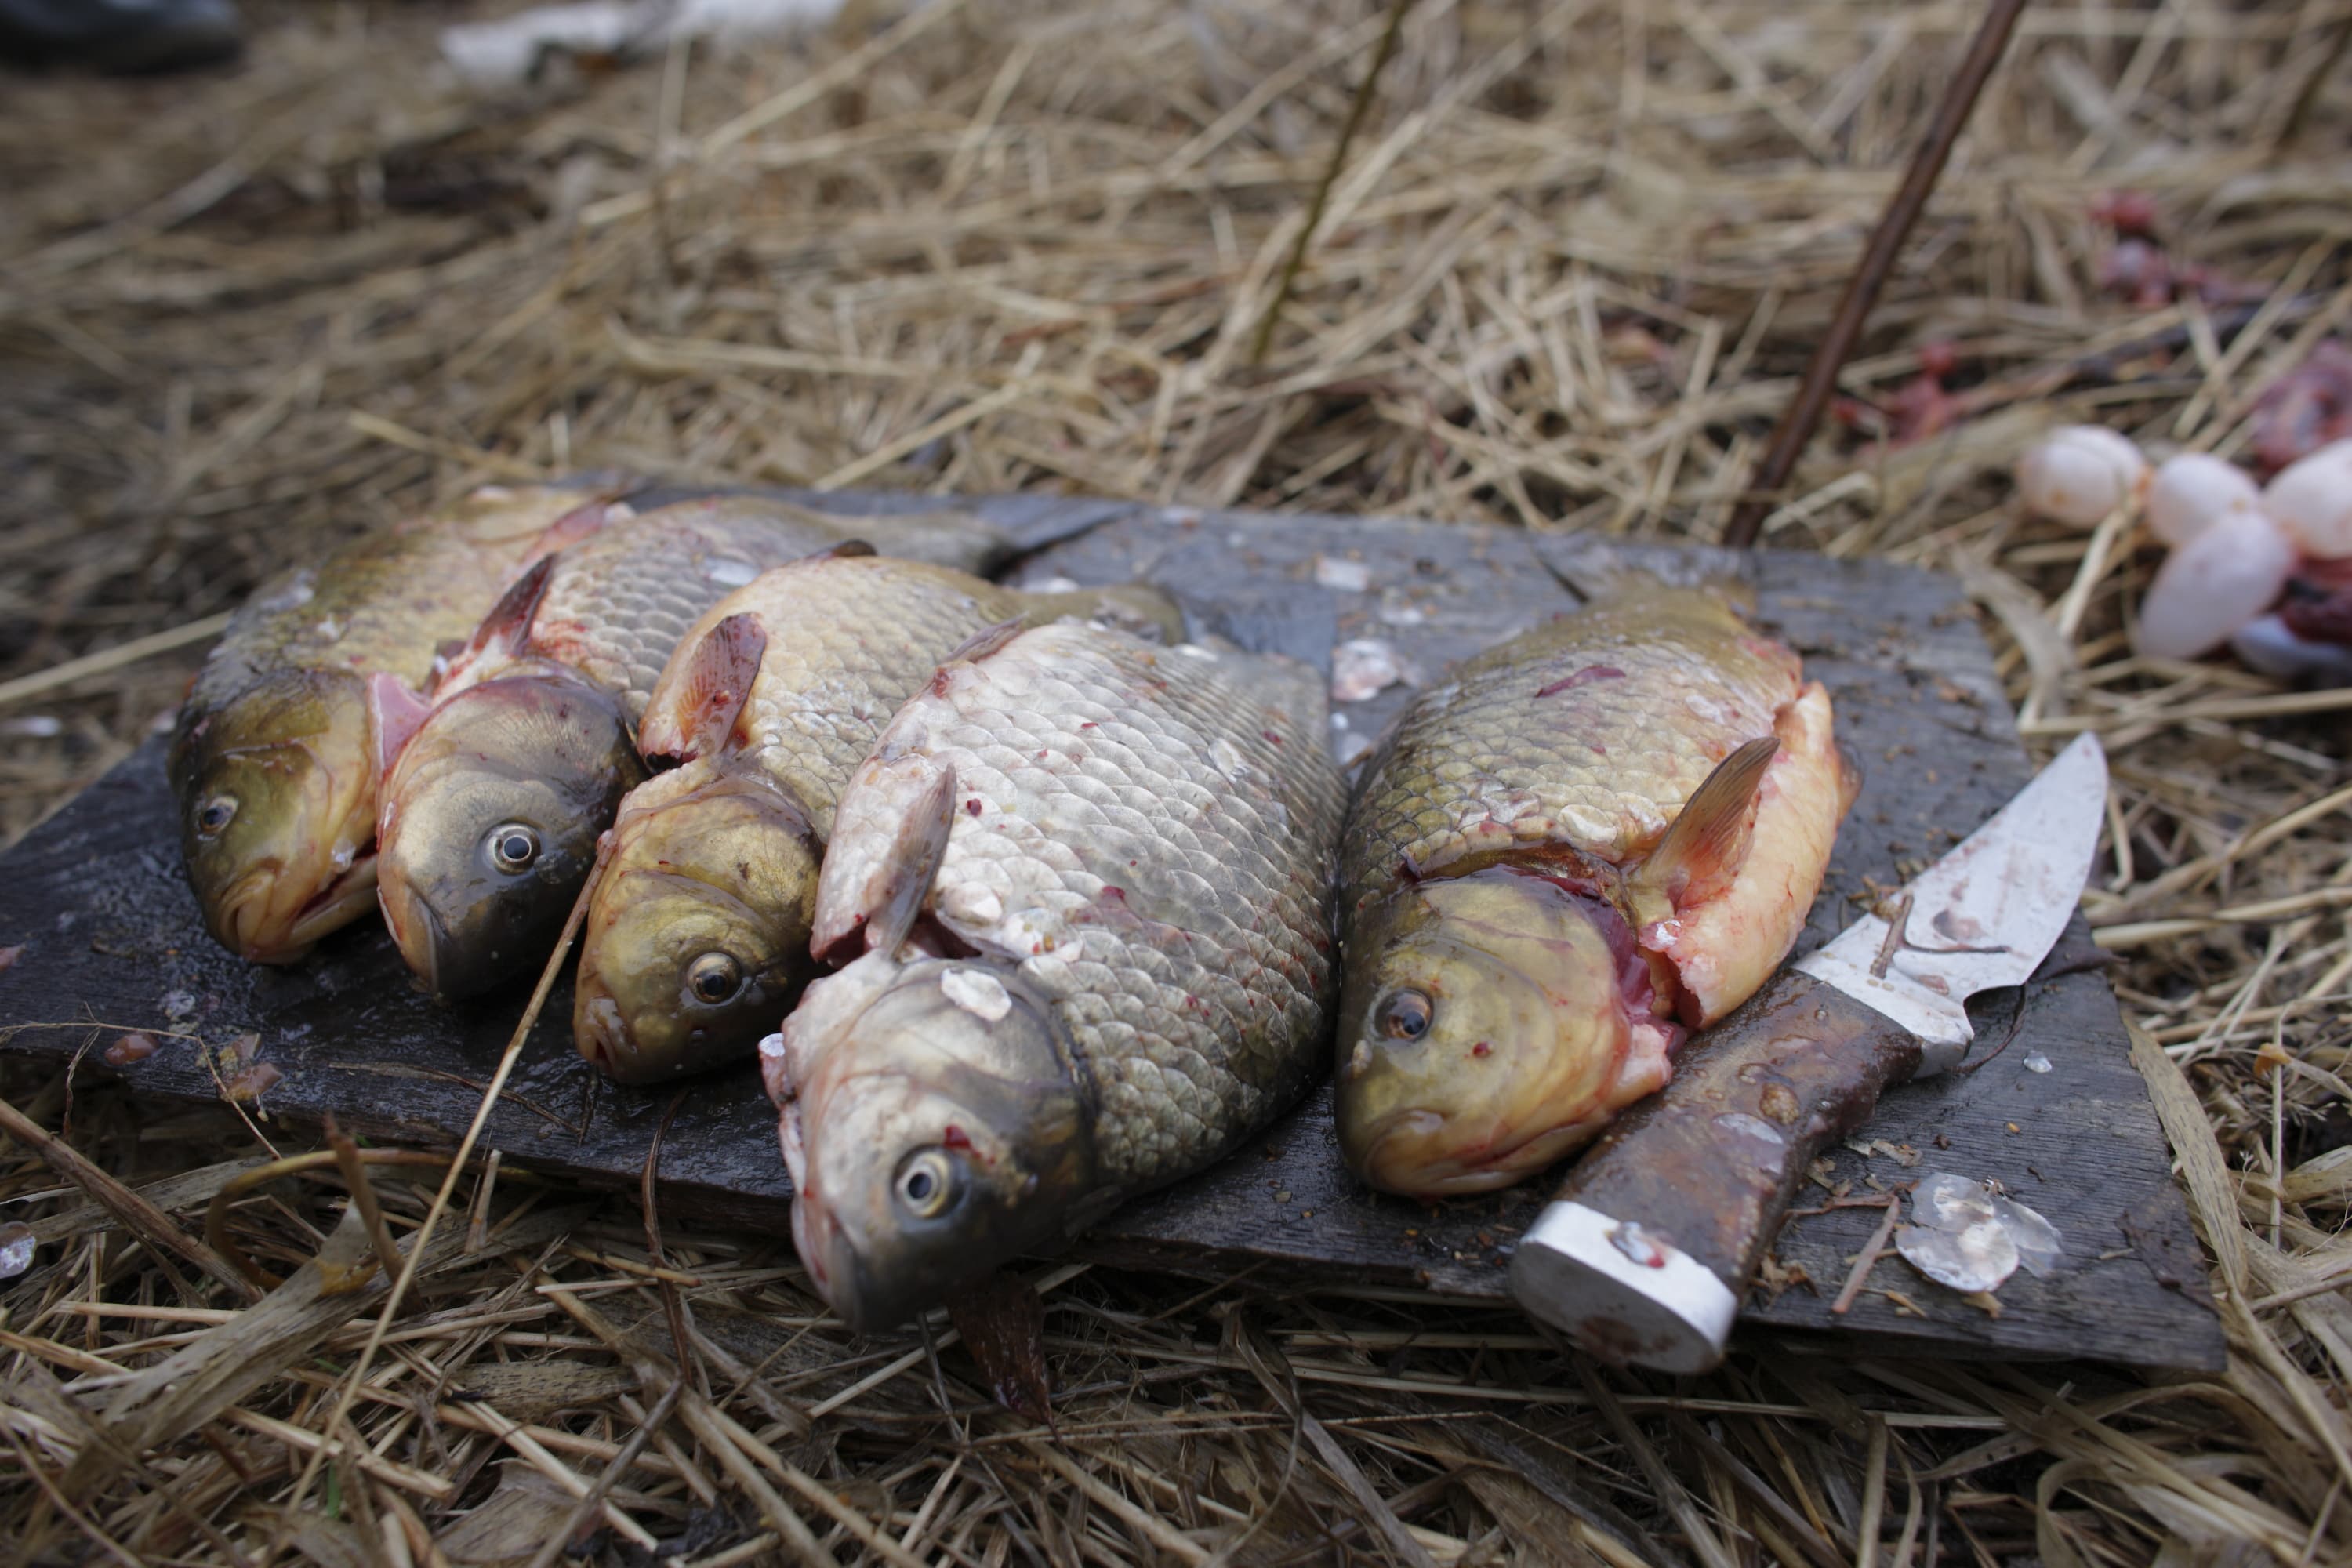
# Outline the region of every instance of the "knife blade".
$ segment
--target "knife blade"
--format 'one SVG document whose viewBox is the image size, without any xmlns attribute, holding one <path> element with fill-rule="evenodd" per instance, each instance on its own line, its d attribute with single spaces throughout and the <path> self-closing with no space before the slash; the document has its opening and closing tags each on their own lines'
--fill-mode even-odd
<svg viewBox="0 0 2352 1568">
<path fill-rule="evenodd" d="M 1685 1051 L 1666 1089 L 1622 1118 L 1579 1164 L 1515 1249 L 1509 1286 L 1523 1308 L 1602 1358 L 1685 1373 L 1719 1363 L 1742 1296 L 1815 1156 L 1866 1121 L 1885 1088 L 1958 1066 L 1974 1040 L 1964 1003 L 1977 992 L 2024 983 L 2072 919 L 2095 854 L 2105 810 L 2106 764 L 2096 737 L 2085 732 L 1981 826 L 1874 912 L 1793 966 Z"/>
</svg>

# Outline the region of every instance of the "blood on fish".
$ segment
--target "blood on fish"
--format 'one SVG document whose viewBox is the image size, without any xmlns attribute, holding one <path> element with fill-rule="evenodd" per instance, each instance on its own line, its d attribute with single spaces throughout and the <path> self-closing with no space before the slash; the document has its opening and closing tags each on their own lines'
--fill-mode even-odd
<svg viewBox="0 0 2352 1568">
<path fill-rule="evenodd" d="M 967 801 L 966 808 L 968 815 L 976 817 L 982 815 L 983 807 L 981 799 L 973 798 Z"/>
<path fill-rule="evenodd" d="M 941 1138 L 942 1146 L 950 1149 L 967 1150 L 971 1147 L 971 1140 L 958 1124 L 950 1123 L 944 1128 Z"/>
<path fill-rule="evenodd" d="M 1284 743 L 1281 735 L 1271 730 L 1263 730 L 1261 733 L 1263 738 L 1270 743 L 1277 746 Z"/>
<path fill-rule="evenodd" d="M 1540 688 L 1535 694 L 1538 700 L 1601 680 L 1625 679 L 1625 673 L 1622 668 L 1605 665 L 1593 665 L 1579 670 L 1567 677 Z"/>
</svg>

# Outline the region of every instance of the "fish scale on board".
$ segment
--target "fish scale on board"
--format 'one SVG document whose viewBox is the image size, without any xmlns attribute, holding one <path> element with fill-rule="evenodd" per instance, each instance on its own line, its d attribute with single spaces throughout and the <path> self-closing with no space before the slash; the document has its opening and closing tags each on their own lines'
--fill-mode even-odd
<svg viewBox="0 0 2352 1568">
<path fill-rule="evenodd" d="M 673 648 L 702 612 L 767 569 L 845 543 L 849 531 L 840 521 L 766 498 L 728 497 L 677 503 L 645 512 L 539 564 L 514 584 L 449 665 L 428 709 L 392 687 L 375 721 L 392 761 L 381 793 L 379 889 L 388 925 L 411 967 L 436 994 L 453 998 L 525 980 L 553 941 L 593 862 L 596 842 L 626 792 L 646 776 L 635 745 L 636 722 Z M 859 535 L 897 551 L 981 570 L 1007 556 L 1011 541 L 978 518 L 945 513 L 860 519 Z"/>
</svg>

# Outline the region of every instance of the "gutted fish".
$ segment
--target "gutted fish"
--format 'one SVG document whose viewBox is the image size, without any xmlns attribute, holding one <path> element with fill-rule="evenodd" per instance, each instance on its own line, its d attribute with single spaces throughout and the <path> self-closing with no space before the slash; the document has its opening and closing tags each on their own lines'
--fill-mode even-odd
<svg viewBox="0 0 2352 1568">
<path fill-rule="evenodd" d="M 900 710 L 842 795 L 818 887 L 814 944 L 846 968 L 814 983 L 762 1058 L 795 1187 L 794 1240 L 819 1291 L 853 1325 L 885 1326 L 1024 1250 L 1053 1244 L 1131 1194 L 1171 1182 L 1219 1158 L 1289 1103 L 1316 1073 L 1333 977 L 1331 877 L 1344 789 L 1320 745 L 1327 718 L 1320 679 L 1299 665 L 1192 646 L 1159 649 L 1117 631 L 1064 622 L 971 647 Z"/>
<path fill-rule="evenodd" d="M 819 864 L 841 791 L 896 711 L 963 642 L 1003 624 L 1042 624 L 1063 616 L 1127 620 L 1171 645 L 1183 635 L 1176 607 L 1150 588 L 1026 595 L 946 567 L 886 557 L 835 554 L 775 567 L 712 606 L 688 634 L 653 690 L 639 729 L 642 751 L 685 764 L 637 786 L 622 803 L 583 927 L 573 1016 L 575 1042 L 585 1058 L 622 1082 L 652 1082 L 751 1053 L 815 971 L 809 949 Z"/>
<path fill-rule="evenodd" d="M 388 924 L 410 966 L 436 996 L 463 997 L 507 979 L 528 980 L 560 930 L 623 796 L 647 776 L 635 743 L 638 719 L 675 646 L 709 607 L 772 567 L 848 542 L 847 523 L 773 500 L 730 496 L 649 510 L 536 565 L 509 589 L 448 667 L 426 709 L 402 689 L 378 683 L 376 725 L 390 756 L 379 808 L 379 893 Z M 858 536 L 983 565 L 1004 554 L 1004 537 L 977 519 L 858 519 Z"/>
<path fill-rule="evenodd" d="M 428 679 L 439 645 L 466 638 L 516 574 L 535 558 L 590 533 L 615 511 L 612 491 L 485 486 L 454 507 L 357 540 L 314 566 L 297 567 L 266 583 L 236 616 L 195 679 L 171 742 L 168 766 L 179 814 L 185 864 L 208 928 L 226 947 L 256 963 L 292 963 L 323 936 L 374 909 L 377 774 L 367 687 L 372 679 L 411 689 Z"/>
<path fill-rule="evenodd" d="M 1789 648 L 1751 630 L 1717 592 L 1621 575 L 1605 599 L 1488 650 L 1417 701 L 1368 767 L 1343 839 L 1341 888 L 1348 954 L 1338 1039 L 1337 1119 L 1345 1159 L 1372 1186 L 1421 1196 L 1485 1191 L 1515 1182 L 1590 1139 L 1621 1107 L 1664 1084 L 1682 1034 L 1722 1016 L 1769 977 L 1802 928 L 1855 783 L 1833 742 L 1830 700 Z"/>
</svg>

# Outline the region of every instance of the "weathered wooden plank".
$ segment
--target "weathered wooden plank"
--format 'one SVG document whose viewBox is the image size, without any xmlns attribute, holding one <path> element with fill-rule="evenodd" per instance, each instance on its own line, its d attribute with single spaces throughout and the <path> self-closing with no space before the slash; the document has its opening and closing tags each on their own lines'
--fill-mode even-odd
<svg viewBox="0 0 2352 1568">
<path fill-rule="evenodd" d="M 2013 1279 L 1996 1321 L 1888 1259 L 1845 1319 L 1827 1309 L 1879 1212 L 1846 1209 L 1795 1220 L 1777 1251 L 1817 1284 L 1750 1303 L 1750 1324 L 1941 1354 L 2081 1355 L 2148 1365 L 2214 1367 L 2222 1350 L 2168 1159 L 2110 992 L 2095 973 L 2076 969 L 1980 1001 L 1981 1070 L 1890 1096 L 1869 1137 L 1917 1153 L 1918 1164 L 1840 1150 L 1831 1180 L 1892 1184 L 1939 1169 L 1999 1179 L 2062 1229 L 2068 1266 L 2048 1279 Z M 148 747 L 0 860 L 0 940 L 27 950 L 0 979 L 0 1020 L 64 1026 L 18 1030 L 8 1048 L 58 1057 L 121 1027 L 174 1028 L 216 1044 L 251 1028 L 285 1078 L 267 1097 L 271 1111 L 302 1120 L 331 1111 L 355 1131 L 431 1144 L 455 1138 L 534 977 L 518 974 L 511 994 L 446 1011 L 417 996 L 380 929 L 341 932 L 300 969 L 273 972 L 239 965 L 205 937 L 180 874 L 157 746 Z M 1521 532 L 1385 521 L 1194 512 L 1006 497 L 986 505 L 1039 551 L 1015 574 L 1101 583 L 1142 574 L 1178 594 L 1202 630 L 1318 659 L 1341 637 L 1381 637 L 1431 680 L 1456 659 L 1572 604 L 1543 558 L 1567 543 Z M 1834 934 L 1869 885 L 1892 886 L 1990 814 L 2030 773 L 1974 621 L 1948 578 L 1885 565 L 1766 552 L 1752 563 L 1760 617 L 1797 646 L 1831 690 L 1866 779 L 1805 942 Z M 1276 1285 L 1344 1280 L 1494 1300 L 1511 1241 L 1544 1194 L 1541 1188 L 1427 1209 L 1365 1193 L 1341 1169 L 1321 1091 L 1220 1169 L 1128 1205 L 1078 1245 L 1094 1257 Z M 604 1087 L 569 1049 L 569 988 L 557 990 L 488 1135 L 510 1158 L 592 1184 L 634 1185 L 667 1095 Z M 748 1068 L 695 1084 L 663 1145 L 663 1200 L 667 1212 L 773 1227 L 790 1199 L 768 1106 Z M 137 1090 L 164 1099 L 211 1099 L 215 1082 L 194 1043 L 177 1040 L 130 1072 Z M 1411 696 L 1401 687 L 1343 709 L 1334 743 L 1376 732 Z M 899 496 L 795 497 L 845 514 L 939 503 Z M 2088 951 L 2079 929 L 2061 954 Z"/>
</svg>

